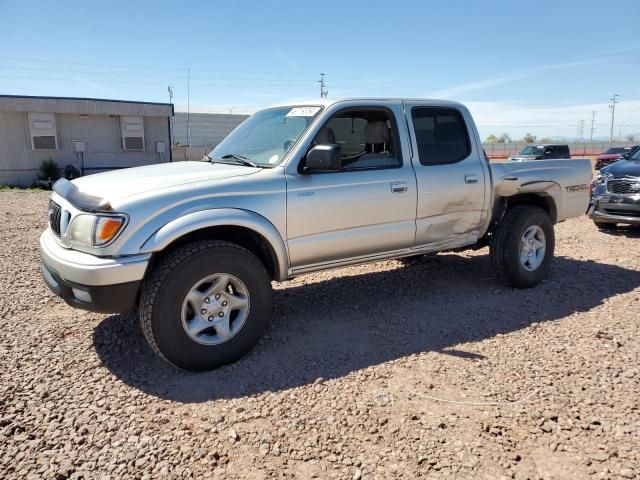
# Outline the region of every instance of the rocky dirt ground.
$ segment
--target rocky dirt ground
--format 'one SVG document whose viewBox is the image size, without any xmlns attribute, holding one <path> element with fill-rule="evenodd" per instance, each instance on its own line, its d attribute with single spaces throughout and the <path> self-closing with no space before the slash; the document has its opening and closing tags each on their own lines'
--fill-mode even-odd
<svg viewBox="0 0 640 480">
<path fill-rule="evenodd" d="M 390 478 L 639 478 L 640 468 L 640 229 L 600 233 L 586 217 L 557 226 L 557 255 L 549 281 L 525 292 L 503 287 L 493 278 L 486 251 L 434 255 L 407 266 L 391 261 L 304 276 L 275 286 L 275 312 L 265 340 L 240 362 L 210 373 L 196 374 L 180 371 L 155 358 L 130 317 L 93 314 L 72 309 L 50 294 L 39 278 L 38 236 L 45 226 L 47 193 L 8 191 L 0 194 L 0 478 L 162 478 L 209 477 L 230 479 L 293 478 L 385 479 Z"/>
</svg>

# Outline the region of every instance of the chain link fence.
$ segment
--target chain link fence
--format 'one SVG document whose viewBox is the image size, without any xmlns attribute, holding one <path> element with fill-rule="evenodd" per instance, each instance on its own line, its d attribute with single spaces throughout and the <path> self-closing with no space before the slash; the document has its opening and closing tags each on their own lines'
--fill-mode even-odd
<svg viewBox="0 0 640 480">
<path fill-rule="evenodd" d="M 596 156 L 602 153 L 612 146 L 633 146 L 638 144 L 631 142 L 618 142 L 611 144 L 608 142 L 594 142 L 590 143 L 568 143 L 572 157 L 587 157 Z M 483 143 L 483 148 L 490 159 L 505 159 L 520 152 L 526 145 L 536 145 L 535 143 L 529 144 L 522 142 L 515 142 L 513 143 Z"/>
</svg>

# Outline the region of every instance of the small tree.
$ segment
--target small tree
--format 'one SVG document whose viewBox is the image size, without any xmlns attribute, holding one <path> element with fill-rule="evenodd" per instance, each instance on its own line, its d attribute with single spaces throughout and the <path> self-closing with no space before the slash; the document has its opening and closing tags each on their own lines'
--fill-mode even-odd
<svg viewBox="0 0 640 480">
<path fill-rule="evenodd" d="M 498 143 L 499 141 L 498 137 L 497 137 L 493 134 L 492 134 L 485 138 L 485 143 Z"/>
<path fill-rule="evenodd" d="M 523 138 L 523 142 L 529 144 L 535 143 L 537 138 L 536 136 L 530 133 L 526 133 Z"/>
<path fill-rule="evenodd" d="M 634 142 L 635 140 L 635 135 L 633 134 L 629 134 L 625 137 L 628 142 Z"/>
<path fill-rule="evenodd" d="M 502 133 L 498 138 L 498 143 L 511 143 L 512 141 L 512 139 L 508 133 Z"/>
<path fill-rule="evenodd" d="M 39 175 L 38 175 L 41 180 L 49 180 L 54 181 L 60 179 L 60 169 L 55 161 L 51 157 L 47 160 L 43 160 L 39 168 Z"/>
</svg>

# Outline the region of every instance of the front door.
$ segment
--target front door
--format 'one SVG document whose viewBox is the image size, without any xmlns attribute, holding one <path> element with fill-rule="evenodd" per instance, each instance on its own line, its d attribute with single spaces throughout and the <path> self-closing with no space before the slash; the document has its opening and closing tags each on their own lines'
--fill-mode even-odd
<svg viewBox="0 0 640 480">
<path fill-rule="evenodd" d="M 415 177 L 408 156 L 403 155 L 397 125 L 399 110 L 395 114 L 390 108 L 351 108 L 338 111 L 324 125 L 311 146 L 321 143 L 339 144 L 342 150 L 343 168 L 337 172 L 310 173 L 305 171 L 303 164 L 287 173 L 287 233 L 290 259 L 293 270 L 371 256 L 382 253 L 411 248 L 415 234 L 416 188 Z"/>
</svg>

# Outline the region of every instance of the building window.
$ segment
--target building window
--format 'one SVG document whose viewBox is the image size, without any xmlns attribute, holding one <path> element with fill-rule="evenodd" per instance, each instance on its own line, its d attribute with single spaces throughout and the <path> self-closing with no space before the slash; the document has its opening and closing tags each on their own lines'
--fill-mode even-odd
<svg viewBox="0 0 640 480">
<path fill-rule="evenodd" d="M 55 113 L 28 113 L 29 132 L 30 132 L 32 150 L 54 150 L 58 148 Z"/>
<path fill-rule="evenodd" d="M 143 117 L 139 116 L 121 116 L 121 126 L 122 146 L 123 150 L 145 150 L 144 128 Z"/>
</svg>

